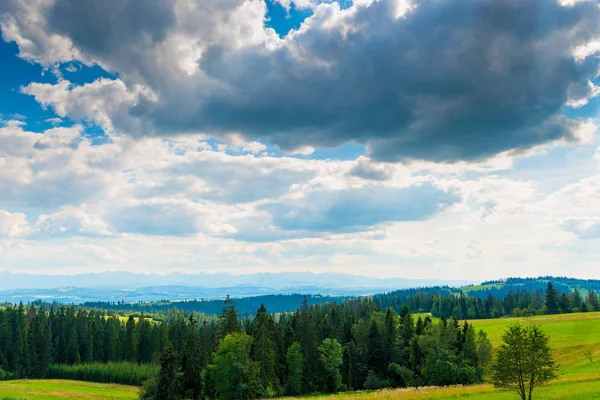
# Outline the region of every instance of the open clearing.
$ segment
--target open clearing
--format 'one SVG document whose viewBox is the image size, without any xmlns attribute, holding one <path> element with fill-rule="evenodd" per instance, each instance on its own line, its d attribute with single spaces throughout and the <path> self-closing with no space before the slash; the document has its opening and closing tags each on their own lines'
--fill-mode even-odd
<svg viewBox="0 0 600 400">
<path fill-rule="evenodd" d="M 45 400 L 68 399 L 81 399 L 112 400 L 121 399 L 125 400 L 138 398 L 139 389 L 137 387 L 109 384 L 103 384 L 87 382 L 64 380 L 16 380 L 12 381 L 0 381 L 0 400 Z"/>
</svg>

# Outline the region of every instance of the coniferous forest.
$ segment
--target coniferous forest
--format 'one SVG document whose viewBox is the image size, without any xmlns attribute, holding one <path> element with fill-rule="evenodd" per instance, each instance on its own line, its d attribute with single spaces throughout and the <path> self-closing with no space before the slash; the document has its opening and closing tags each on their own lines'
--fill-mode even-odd
<svg viewBox="0 0 600 400">
<path fill-rule="evenodd" d="M 481 383 L 491 358 L 491 345 L 484 331 L 477 331 L 466 321 L 470 319 L 533 314 L 600 310 L 594 290 L 583 296 L 576 290 L 570 293 L 560 292 L 549 283 L 544 291 L 510 291 L 505 297 L 458 295 L 408 291 L 347 300 L 337 303 L 310 304 L 305 297 L 295 312 L 272 313 L 262 304 L 253 316 L 240 317 L 233 298 L 226 298 L 218 317 L 175 308 L 148 316 L 143 314 L 121 317 L 111 311 L 37 302 L 30 305 L 7 305 L 0 308 L 0 378 L 60 378 L 142 385 L 141 399 L 243 399 L 390 387 Z M 441 319 L 434 323 L 429 315 L 412 315 L 425 312 Z"/>
</svg>

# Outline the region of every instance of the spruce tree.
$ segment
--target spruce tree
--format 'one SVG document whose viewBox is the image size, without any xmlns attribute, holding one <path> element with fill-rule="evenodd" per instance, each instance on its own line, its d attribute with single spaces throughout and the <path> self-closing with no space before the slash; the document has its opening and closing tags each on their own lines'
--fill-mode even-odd
<svg viewBox="0 0 600 400">
<path fill-rule="evenodd" d="M 125 333 L 123 346 L 124 360 L 126 361 L 135 362 L 137 361 L 138 347 L 138 338 L 134 316 L 130 315 L 127 321 L 125 328 Z"/>
<path fill-rule="evenodd" d="M 200 339 L 197 322 L 194 318 L 192 313 L 189 319 L 190 323 L 188 336 L 182 357 L 183 377 L 183 391 L 185 395 L 185 398 L 190 398 L 196 400 L 200 398 L 202 386 L 201 375 L 201 369 L 203 366 L 202 354 L 200 346 Z"/>
<path fill-rule="evenodd" d="M 252 357 L 254 361 L 257 361 L 260 367 L 260 373 L 262 385 L 266 389 L 270 387 L 273 389 L 279 387 L 279 382 L 277 382 L 277 376 L 275 372 L 276 350 L 272 337 L 273 337 L 274 326 L 273 322 L 264 305 L 263 303 L 257 312 L 255 319 L 255 325 L 253 334 L 254 340 L 252 347 Z"/>
<path fill-rule="evenodd" d="M 560 312 L 559 304 L 558 299 L 558 292 L 554 288 L 550 281 L 547 286 L 546 293 L 546 298 L 545 303 L 547 310 L 548 314 L 555 314 Z"/>
<path fill-rule="evenodd" d="M 67 345 L 67 363 L 72 365 L 81 363 L 81 359 L 79 351 L 79 345 L 76 331 L 74 325 L 70 331 L 68 340 Z"/>
<path fill-rule="evenodd" d="M 588 311 L 600 311 L 600 306 L 598 298 L 596 293 L 593 290 L 589 292 L 588 297 Z"/>
<path fill-rule="evenodd" d="M 367 363 L 368 369 L 374 371 L 380 378 L 383 374 L 383 371 L 387 371 L 387 366 L 385 363 L 386 358 L 384 345 L 380 331 L 375 320 L 373 319 L 370 326 L 368 334 L 368 344 Z"/>
<path fill-rule="evenodd" d="M 177 355 L 172 346 L 169 345 L 163 352 L 160 357 L 159 364 L 160 362 L 160 368 L 156 390 L 156 400 L 179 400 L 179 383 L 177 373 Z"/>
<path fill-rule="evenodd" d="M 318 389 L 319 374 L 318 369 L 318 356 L 317 351 L 318 341 L 316 328 L 314 319 L 309 307 L 307 298 L 305 295 L 302 304 L 296 315 L 296 321 L 295 332 L 302 349 L 305 361 L 304 366 L 304 383 L 307 387 L 309 391 L 314 391 Z"/>
<path fill-rule="evenodd" d="M 389 362 L 395 360 L 395 356 L 397 352 L 398 342 L 398 335 L 397 316 L 395 312 L 392 308 L 388 308 L 386 312 L 385 321 L 385 347 L 386 361 Z"/>
<path fill-rule="evenodd" d="M 219 333 L 219 339 L 223 338 L 229 334 L 236 333 L 240 333 L 240 327 L 236 308 L 234 300 L 228 295 L 225 299 L 221 314 L 219 318 L 219 324 L 220 328 Z"/>
</svg>

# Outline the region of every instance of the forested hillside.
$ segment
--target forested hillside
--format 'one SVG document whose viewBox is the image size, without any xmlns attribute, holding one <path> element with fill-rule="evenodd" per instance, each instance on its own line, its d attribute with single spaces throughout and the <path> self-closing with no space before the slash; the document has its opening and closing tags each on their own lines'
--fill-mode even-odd
<svg viewBox="0 0 600 400">
<path fill-rule="evenodd" d="M 218 316 L 171 308 L 166 311 L 155 311 L 151 319 L 143 315 L 123 317 L 111 312 L 38 302 L 34 305 L 3 306 L 0 310 L 0 378 L 39 378 L 50 377 L 144 385 L 143 394 L 147 398 L 161 390 L 175 391 L 189 398 L 196 398 L 201 393 L 210 398 L 232 399 L 344 390 L 371 389 L 388 386 L 469 384 L 481 381 L 491 348 L 484 332 L 476 332 L 470 323 L 459 320 L 517 315 L 545 314 L 600 310 L 597 296 L 593 290 L 583 297 L 577 289 L 570 293 L 560 293 L 549 282 L 545 290 L 509 292 L 505 297 L 474 297 L 460 293 L 440 294 L 438 289 L 404 291 L 342 301 L 310 305 L 307 297 L 302 298 L 297 311 L 273 313 L 262 304 L 252 316 L 240 316 L 234 299 L 226 298 Z M 418 312 L 430 312 L 441 321 L 435 324 L 428 315 L 411 316 Z"/>
</svg>

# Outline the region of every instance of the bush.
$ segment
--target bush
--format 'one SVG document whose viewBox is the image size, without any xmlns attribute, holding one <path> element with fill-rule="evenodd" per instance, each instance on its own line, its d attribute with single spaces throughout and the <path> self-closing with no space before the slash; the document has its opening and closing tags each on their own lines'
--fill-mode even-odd
<svg viewBox="0 0 600 400">
<path fill-rule="evenodd" d="M 388 375 L 390 379 L 390 383 L 395 387 L 405 387 L 414 386 L 414 372 L 405 366 L 401 366 L 395 363 L 390 363 L 388 367 Z"/>
<path fill-rule="evenodd" d="M 140 397 L 139 395 L 140 400 L 155 400 L 156 398 L 156 394 L 158 381 L 156 377 L 152 377 L 144 382 L 140 390 Z"/>
<path fill-rule="evenodd" d="M 370 390 L 374 390 L 383 388 L 387 386 L 387 381 L 379 378 L 375 372 L 371 370 L 369 370 L 367 377 L 365 380 L 364 385 L 363 385 L 365 389 Z"/>
<path fill-rule="evenodd" d="M 10 372 L 4 370 L 0 368 L 0 380 L 9 380 L 14 378 L 14 375 Z"/>
<path fill-rule="evenodd" d="M 157 366 L 149 364 L 143 364 L 139 365 L 135 363 L 125 362 L 112 362 L 110 363 L 90 363 L 75 365 L 51 365 L 48 371 L 47 377 L 51 379 L 66 379 L 86 381 L 102 383 L 113 383 L 137 386 L 141 386 L 145 381 L 157 375 Z"/>
</svg>

